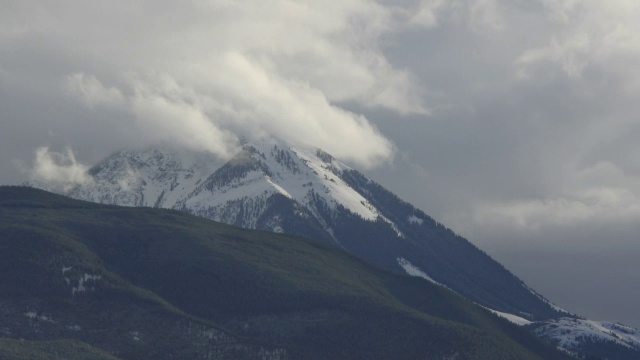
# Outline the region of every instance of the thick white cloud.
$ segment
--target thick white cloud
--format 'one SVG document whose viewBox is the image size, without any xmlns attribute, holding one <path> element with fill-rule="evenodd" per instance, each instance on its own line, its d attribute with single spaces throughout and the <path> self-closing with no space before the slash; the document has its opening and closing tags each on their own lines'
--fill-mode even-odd
<svg viewBox="0 0 640 360">
<path fill-rule="evenodd" d="M 237 146 L 237 137 L 269 134 L 285 139 L 319 146 L 336 155 L 365 167 L 373 166 L 392 157 L 393 145 L 361 115 L 342 109 L 341 104 L 350 103 L 369 108 L 385 108 L 401 114 L 426 113 L 420 90 L 407 71 L 392 67 L 379 47 L 379 38 L 406 26 L 418 4 L 411 4 L 404 10 L 365 0 L 350 0 L 331 3 L 287 0 L 257 1 L 192 0 L 179 3 L 140 1 L 121 2 L 106 1 L 88 2 L 77 0 L 58 6 L 46 1 L 29 1 L 25 4 L 13 3 L 6 23 L 0 26 L 0 43 L 10 44 L 31 39 L 52 46 L 39 48 L 40 56 L 71 58 L 63 67 L 70 70 L 62 87 L 90 107 L 111 107 L 131 115 L 143 138 L 175 142 L 226 156 Z M 426 6 L 434 11 L 439 4 Z"/>
<path fill-rule="evenodd" d="M 99 80 L 92 76 L 87 76 L 82 73 L 77 73 L 68 77 L 67 82 L 65 85 L 67 91 L 73 96 L 80 98 L 90 107 L 99 106 L 121 106 L 124 102 L 124 97 L 121 91 L 114 87 L 106 88 Z"/>
<path fill-rule="evenodd" d="M 36 150 L 35 162 L 33 167 L 29 174 L 31 180 L 40 182 L 53 189 L 66 191 L 75 185 L 82 184 L 90 180 L 87 174 L 88 167 L 77 162 L 74 152 L 69 148 L 60 153 L 51 151 L 46 147 L 41 147 Z"/>
</svg>

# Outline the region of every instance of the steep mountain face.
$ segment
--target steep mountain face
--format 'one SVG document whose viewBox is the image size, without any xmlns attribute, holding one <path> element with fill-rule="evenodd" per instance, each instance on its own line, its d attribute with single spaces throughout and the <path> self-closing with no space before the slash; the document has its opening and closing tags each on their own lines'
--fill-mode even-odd
<svg viewBox="0 0 640 360">
<path fill-rule="evenodd" d="M 210 219 L 246 228 L 299 235 L 334 245 L 387 270 L 407 273 L 447 287 L 475 302 L 521 324 L 544 320 L 553 322 L 557 319 L 578 317 L 557 307 L 527 286 L 502 266 L 465 239 L 457 235 L 410 204 L 405 202 L 378 184 L 319 149 L 285 145 L 274 142 L 246 144 L 238 155 L 219 168 L 205 156 L 187 156 L 168 151 L 152 150 L 140 152 L 123 151 L 108 158 L 90 171 L 94 181 L 71 190 L 67 195 L 79 199 L 108 204 L 172 208 Z M 545 339 L 557 339 L 547 331 L 538 332 Z"/>
<path fill-rule="evenodd" d="M 0 187 L 0 359 L 257 359 L 375 359 L 562 360 L 568 357 L 517 326 L 497 317 L 443 287 L 415 278 L 380 270 L 333 246 L 289 235 L 246 230 L 174 211 L 101 205 L 75 200 L 27 187 Z"/>
</svg>

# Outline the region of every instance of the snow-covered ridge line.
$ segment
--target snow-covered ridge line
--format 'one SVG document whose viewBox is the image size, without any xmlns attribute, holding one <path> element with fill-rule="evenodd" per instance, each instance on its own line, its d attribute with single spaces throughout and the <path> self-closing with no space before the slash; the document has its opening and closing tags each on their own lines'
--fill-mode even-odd
<svg viewBox="0 0 640 360">
<path fill-rule="evenodd" d="M 576 316 L 577 318 L 577 315 L 570 312 L 558 306 L 552 302 L 545 298 L 529 287 L 525 284 L 523 282 L 523 287 L 526 289 L 531 293 L 547 304 L 552 308 L 557 311 L 561 313 L 564 313 L 572 316 Z"/>
<path fill-rule="evenodd" d="M 513 314 L 497 311 L 484 306 L 482 307 L 488 310 L 494 314 L 507 320 L 514 324 L 521 326 L 532 324 L 533 322 Z"/>
<path fill-rule="evenodd" d="M 559 348 L 570 353 L 586 341 L 611 342 L 629 349 L 640 350 L 640 330 L 619 324 L 613 323 L 571 318 L 562 318 L 558 319 L 544 321 L 537 323 L 534 332 L 541 337 L 551 339 L 557 342 Z"/>
<path fill-rule="evenodd" d="M 339 204 L 353 213 L 358 215 L 367 220 L 374 221 L 378 218 L 379 212 L 366 199 L 347 184 L 336 174 L 346 169 L 350 169 L 345 165 L 334 159 L 323 155 L 321 151 L 304 150 L 299 147 L 291 147 L 288 149 L 295 154 L 297 159 L 300 159 L 301 165 L 312 171 L 315 177 L 306 176 L 314 180 L 310 186 L 314 191 L 325 199 L 330 206 L 334 207 Z M 291 186 L 296 187 L 295 178 L 281 179 Z M 296 200 L 304 204 L 306 193 L 301 196 L 296 196 Z M 330 159 L 330 163 L 324 161 Z"/>
<path fill-rule="evenodd" d="M 640 350 L 640 331 L 631 327 L 616 323 L 595 321 L 583 319 L 569 318 L 552 319 L 539 322 L 533 322 L 516 315 L 498 311 L 482 306 L 494 314 L 520 326 L 530 325 L 535 327 L 534 332 L 539 336 L 557 344 L 558 348 L 569 354 L 574 354 L 585 341 L 612 342 L 629 349 Z M 443 285 L 434 280 L 421 269 L 402 257 L 398 257 L 397 262 L 405 271 L 408 275 L 422 278 L 437 285 Z"/>
<path fill-rule="evenodd" d="M 403 268 L 408 275 L 422 278 L 434 284 L 446 287 L 446 286 L 434 280 L 421 269 L 410 262 L 406 259 L 398 256 L 397 260 L 398 264 Z M 484 306 L 481 306 L 498 316 L 504 318 L 517 325 L 528 325 L 532 323 L 532 322 L 521 317 L 511 314 L 494 310 Z"/>
</svg>

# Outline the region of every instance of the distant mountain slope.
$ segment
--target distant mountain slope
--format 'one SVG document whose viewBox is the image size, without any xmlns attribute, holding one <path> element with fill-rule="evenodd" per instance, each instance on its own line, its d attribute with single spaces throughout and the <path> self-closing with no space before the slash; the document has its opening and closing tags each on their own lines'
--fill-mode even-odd
<svg viewBox="0 0 640 360">
<path fill-rule="evenodd" d="M 0 337 L 33 341 L 48 341 L 73 338 L 123 359 L 215 358 L 232 359 L 391 359 L 562 359 L 566 357 L 544 344 L 523 329 L 497 317 L 444 288 L 420 279 L 396 275 L 376 269 L 336 248 L 285 235 L 244 230 L 173 211 L 105 206 L 72 200 L 38 190 L 20 187 L 0 187 L 0 333 Z M 0 354 L 6 350 L 7 342 L 0 341 Z"/>
</svg>

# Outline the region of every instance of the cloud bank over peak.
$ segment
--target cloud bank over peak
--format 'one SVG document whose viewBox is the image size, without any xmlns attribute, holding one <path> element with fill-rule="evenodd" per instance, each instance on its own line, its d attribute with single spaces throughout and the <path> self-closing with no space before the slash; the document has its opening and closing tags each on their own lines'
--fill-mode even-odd
<svg viewBox="0 0 640 360">
<path fill-rule="evenodd" d="M 372 109 L 387 109 L 398 114 L 427 114 L 421 88 L 407 71 L 390 64 L 380 47 L 381 38 L 407 27 L 420 4 L 411 2 L 403 8 L 365 0 L 347 0 L 333 3 L 283 0 L 260 1 L 192 0 L 176 3 L 164 1 L 141 1 L 125 2 L 72 0 L 59 7 L 44 1 L 12 2 L 11 10 L 0 16 L 0 46 L 36 55 L 54 64 L 43 76 L 57 82 L 64 92 L 94 111 L 110 111 L 109 124 L 137 129 L 138 138 L 147 142 L 166 141 L 228 157 L 238 145 L 238 138 L 270 135 L 324 148 L 335 155 L 367 168 L 393 157 L 394 145 L 362 115 L 345 109 L 345 104 Z M 432 14 L 430 20 L 414 20 L 418 26 L 432 26 L 433 12 L 441 5 L 437 3 L 422 7 Z"/>
<path fill-rule="evenodd" d="M 29 156 L 41 145 L 57 150 L 72 145 L 81 161 L 98 159 L 121 147 L 170 143 L 228 158 L 236 151 L 240 140 L 271 136 L 322 148 L 364 170 L 387 163 L 399 152 L 412 153 L 419 166 L 436 177 L 423 204 L 436 204 L 429 210 L 437 216 L 468 211 L 479 203 L 505 205 L 530 201 L 552 202 L 556 199 L 583 199 L 592 189 L 615 188 L 640 194 L 634 184 L 582 186 L 567 192 L 566 185 L 579 183 L 581 168 L 608 162 L 633 178 L 637 172 L 637 162 L 629 155 L 638 148 L 631 134 L 638 128 L 636 95 L 640 89 L 640 71 L 635 65 L 640 57 L 640 5 L 630 0 L 597 1 L 553 0 L 524 1 L 488 0 L 348 0 L 330 3 L 286 0 L 214 0 L 109 2 L 70 0 L 62 7 L 43 0 L 9 1 L 8 11 L 0 13 L 0 98 L 8 133 L 30 138 L 29 142 L 5 141 Z M 410 188 L 421 191 L 418 180 Z"/>
</svg>

